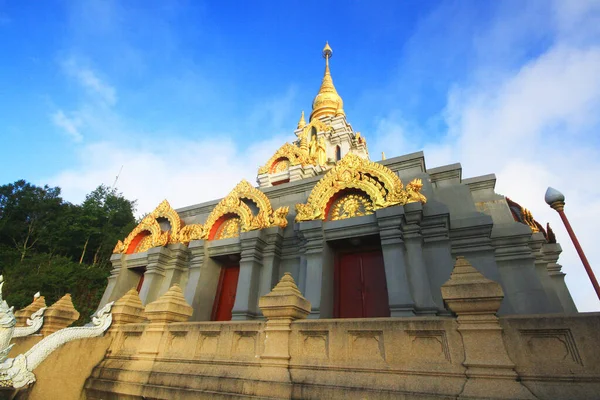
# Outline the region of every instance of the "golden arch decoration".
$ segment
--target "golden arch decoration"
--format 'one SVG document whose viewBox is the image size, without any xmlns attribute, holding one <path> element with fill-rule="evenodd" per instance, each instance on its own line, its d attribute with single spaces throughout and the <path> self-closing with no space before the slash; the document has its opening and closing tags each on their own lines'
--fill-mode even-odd
<svg viewBox="0 0 600 400">
<path fill-rule="evenodd" d="M 308 155 L 308 152 L 290 143 L 286 143 L 281 146 L 267 162 L 266 164 L 259 168 L 258 174 L 271 173 L 274 165 L 284 159 L 288 160 L 289 166 L 300 165 L 306 165 L 312 163 Z"/>
<path fill-rule="evenodd" d="M 112 253 L 143 252 L 153 247 L 164 246 L 171 243 L 182 243 L 187 244 L 191 240 L 200 239 L 203 233 L 202 225 L 194 224 L 184 226 L 183 222 L 177 213 L 165 199 L 159 205 L 154 211 L 144 217 L 137 227 L 133 229 L 127 237 L 122 241 L 118 241 Z M 169 222 L 171 228 L 167 231 L 162 231 L 158 221 L 159 218 L 166 218 Z M 149 234 L 139 242 L 135 243 L 134 241 L 143 231 Z M 129 251 L 132 243 L 137 247 L 133 251 Z"/>
<path fill-rule="evenodd" d="M 283 207 L 273 210 L 270 201 L 264 193 L 251 185 L 248 181 L 242 180 L 229 194 L 218 203 L 209 215 L 204 225 L 204 233 L 203 238 L 207 239 L 214 225 L 219 219 L 228 214 L 235 214 L 240 218 L 241 232 L 266 228 L 272 226 L 279 226 L 283 228 L 287 227 L 287 215 L 289 211 L 289 207 Z M 242 201 L 244 199 L 250 200 L 256 204 L 258 210 L 255 216 L 247 204 Z"/>
<path fill-rule="evenodd" d="M 413 180 L 405 187 L 396 174 L 388 168 L 380 164 L 362 158 L 350 152 L 332 168 L 314 187 L 306 204 L 296 204 L 296 222 L 320 219 L 326 219 L 326 209 L 330 201 L 338 192 L 348 189 L 355 189 L 363 192 L 370 198 L 374 210 L 396 205 L 402 205 L 413 202 L 426 203 L 426 197 L 421 193 L 422 183 L 420 179 Z"/>
</svg>

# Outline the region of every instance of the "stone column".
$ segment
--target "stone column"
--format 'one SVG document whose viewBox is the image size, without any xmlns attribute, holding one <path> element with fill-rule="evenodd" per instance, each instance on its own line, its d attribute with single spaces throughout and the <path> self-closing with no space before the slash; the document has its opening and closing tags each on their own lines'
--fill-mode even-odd
<svg viewBox="0 0 600 400">
<path fill-rule="evenodd" d="M 111 311 L 113 320 L 107 332 L 110 335 L 114 338 L 113 345 L 108 348 L 106 356 L 110 356 L 114 350 L 122 347 L 126 337 L 120 328 L 124 325 L 128 324 L 141 323 L 146 321 L 143 305 L 136 290 L 132 288 L 122 297 L 113 304 Z"/>
<path fill-rule="evenodd" d="M 501 286 L 497 283 L 486 278 L 479 272 L 463 257 L 458 257 L 450 278 L 441 288 L 443 298 L 451 310 L 457 314 L 458 330 L 462 337 L 465 354 L 463 365 L 467 368 L 466 372 L 467 380 L 458 398 L 488 398 L 492 392 L 495 398 L 508 399 L 534 399 L 535 397 L 519 382 L 514 363 L 509 357 L 502 336 L 503 330 L 496 316 L 504 295 Z"/>
<path fill-rule="evenodd" d="M 196 321 L 210 319 L 210 315 L 205 319 L 199 319 L 199 311 L 201 291 L 201 286 L 200 282 L 201 272 L 205 257 L 205 240 L 194 240 L 189 243 L 188 248 L 190 255 L 187 284 L 185 290 L 185 301 L 193 307 L 193 314 L 191 320 Z"/>
<path fill-rule="evenodd" d="M 158 353 L 162 336 L 165 329 L 165 325 L 174 322 L 185 322 L 192 314 L 192 307 L 187 304 L 182 291 L 179 285 L 174 285 L 164 294 L 157 300 L 146 305 L 145 310 L 145 315 L 150 322 L 146 327 L 139 342 L 138 353 L 150 356 L 156 356 Z"/>
<path fill-rule="evenodd" d="M 147 254 L 148 260 L 146 267 L 146 271 L 144 274 L 144 280 L 140 292 L 140 297 L 143 304 L 147 304 L 155 300 L 161 295 L 160 291 L 163 279 L 165 276 L 165 263 L 169 250 L 164 247 L 156 247 L 148 250 Z"/>
<path fill-rule="evenodd" d="M 470 261 L 477 265 L 480 272 L 487 278 L 495 281 L 503 285 L 495 255 L 494 247 L 492 246 L 491 233 L 493 226 L 493 220 L 489 215 L 481 214 L 477 214 L 473 216 L 468 216 L 456 217 L 451 215 L 449 236 L 450 236 L 451 253 L 453 257 L 460 256 L 468 257 Z M 512 306 L 505 298 L 501 306 L 500 312 L 508 314 L 514 313 Z"/>
<path fill-rule="evenodd" d="M 263 229 L 266 243 L 263 251 L 262 268 L 260 275 L 259 288 L 259 297 L 269 293 L 277 282 L 279 271 L 279 267 L 281 255 L 281 247 L 283 239 L 283 229 L 278 226 Z"/>
<path fill-rule="evenodd" d="M 45 298 L 44 296 L 37 296 L 31 304 L 24 308 L 15 312 L 14 313 L 15 317 L 17 321 L 16 326 L 21 327 L 25 327 L 27 319 L 31 317 L 31 315 L 40 309 L 46 307 Z"/>
<path fill-rule="evenodd" d="M 81 314 L 74 308 L 70 294 L 67 294 L 60 299 L 46 310 L 44 316 L 44 323 L 40 331 L 43 336 L 47 336 L 51 334 L 67 327 L 77 320 Z"/>
<path fill-rule="evenodd" d="M 547 272 L 563 309 L 567 313 L 576 313 L 577 309 L 564 280 L 565 274 L 561 271 L 562 267 L 561 265 L 557 263 L 559 256 L 562 251 L 560 244 L 556 243 L 545 243 L 542 247 L 542 254 L 546 263 Z"/>
<path fill-rule="evenodd" d="M 289 372 L 290 348 L 290 341 L 291 324 L 294 320 L 305 318 L 310 312 L 311 304 L 300 293 L 290 273 L 285 273 L 280 281 L 269 294 L 261 297 L 259 301 L 259 306 L 267 320 L 265 327 L 265 333 L 264 350 L 260 357 L 261 363 L 260 380 L 284 384 L 261 385 L 265 393 L 256 393 L 256 395 L 280 398 L 291 398 L 291 391 L 292 387 Z"/>
<path fill-rule="evenodd" d="M 181 243 L 169 245 L 167 249 L 169 251 L 164 256 L 164 277 L 157 293 L 164 293 L 175 284 L 181 285 L 183 276 L 187 273 L 189 256 L 188 247 Z"/>
<path fill-rule="evenodd" d="M 544 259 L 544 255 L 542 252 L 542 246 L 547 242 L 544 236 L 540 231 L 532 234 L 529 245 L 533 252 L 535 269 L 538 278 L 543 288 L 548 300 L 547 309 L 548 307 L 548 312 L 559 313 L 563 312 L 563 307 L 558 297 L 547 267 L 549 262 Z"/>
<path fill-rule="evenodd" d="M 409 316 L 414 315 L 415 303 L 412 296 L 408 281 L 404 243 L 401 228 L 403 212 L 403 207 L 390 207 L 377 210 L 376 215 L 378 225 L 383 256 L 390 311 L 390 316 L 395 317 Z"/>
<path fill-rule="evenodd" d="M 508 284 L 504 286 L 504 292 L 514 311 L 520 314 L 534 314 L 551 312 L 546 294 L 535 270 L 534 259 L 529 243 L 531 236 L 531 229 L 526 225 L 516 222 L 510 224 L 494 226 L 492 233 L 492 244 L 495 249 L 495 255 L 502 280 Z"/>
<path fill-rule="evenodd" d="M 242 232 L 240 236 L 241 254 L 239 275 L 235 302 L 232 311 L 232 320 L 246 320 L 253 319 L 259 314 L 258 305 L 259 276 L 261 272 L 263 252 L 266 243 L 263 239 L 263 234 L 262 230 L 253 230 L 255 231 Z"/>
<path fill-rule="evenodd" d="M 323 233 L 323 222 L 320 220 L 308 221 L 299 223 L 299 234 L 304 241 L 304 256 L 306 261 L 305 280 L 305 293 L 306 297 L 313 307 L 308 318 L 315 319 L 320 318 L 323 287 L 323 253 L 325 244 Z M 328 294 L 333 296 L 332 292 Z"/>
<path fill-rule="evenodd" d="M 402 225 L 403 235 L 407 252 L 407 266 L 409 282 L 414 301 L 417 314 L 435 314 L 438 308 L 433 299 L 431 293 L 431 288 L 423 255 L 423 239 L 420 226 L 423 216 L 423 211 L 421 203 L 409 203 L 404 206 L 406 223 Z"/>
<path fill-rule="evenodd" d="M 99 309 L 101 308 L 109 302 L 115 299 L 116 292 L 118 292 L 117 283 L 120 274 L 122 270 L 122 254 L 112 254 L 110 258 L 113 267 L 109 276 L 107 286 L 104 293 L 99 305 Z"/>
</svg>

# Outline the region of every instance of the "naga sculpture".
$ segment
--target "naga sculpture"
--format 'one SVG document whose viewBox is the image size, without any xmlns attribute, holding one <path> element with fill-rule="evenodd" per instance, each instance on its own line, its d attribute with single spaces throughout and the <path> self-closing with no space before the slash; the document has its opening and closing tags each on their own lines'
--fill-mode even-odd
<svg viewBox="0 0 600 400">
<path fill-rule="evenodd" d="M 9 307 L 6 301 L 2 297 L 2 288 L 4 284 L 4 280 L 2 275 L 0 275 L 0 363 L 6 360 L 10 351 L 13 346 L 10 342 L 12 338 L 16 323 L 16 319 L 13 312 L 13 307 Z"/>
<path fill-rule="evenodd" d="M 16 322 L 13 310 L 2 297 L 3 278 L 0 274 L 0 387 L 19 389 L 29 384 L 34 383 L 36 379 L 33 370 L 38 366 L 55 350 L 66 343 L 77 339 L 97 337 L 106 331 L 112 322 L 111 308 L 114 302 L 108 304 L 97 312 L 92 319 L 92 323 L 83 327 L 75 327 L 62 329 L 44 338 L 24 354 L 20 354 L 13 358 L 7 358 L 8 354 L 13 346 L 10 342 L 14 337 L 21 337 L 36 332 L 42 325 L 45 308 L 38 310 L 27 321 L 27 327 L 15 328 Z"/>
<path fill-rule="evenodd" d="M 19 337 L 23 337 L 31 335 L 35 333 L 40 330 L 43 324 L 44 318 L 44 313 L 47 307 L 43 307 L 31 315 L 31 317 L 26 319 L 26 327 L 15 327 L 13 334 L 13 338 Z"/>
</svg>

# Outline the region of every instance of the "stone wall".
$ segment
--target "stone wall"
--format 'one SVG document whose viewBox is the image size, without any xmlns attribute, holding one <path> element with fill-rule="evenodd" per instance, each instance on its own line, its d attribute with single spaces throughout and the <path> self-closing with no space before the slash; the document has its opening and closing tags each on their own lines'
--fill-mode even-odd
<svg viewBox="0 0 600 400">
<path fill-rule="evenodd" d="M 305 320 L 292 323 L 289 341 L 289 381 L 260 364 L 265 350 L 265 322 L 185 323 L 169 324 L 161 336 L 160 345 L 155 354 L 144 353 L 140 344 L 145 325 L 137 324 L 123 326 L 110 347 L 108 355 L 94 370 L 86 386 L 87 399 L 109 399 L 122 397 L 167 399 L 226 398 L 230 396 L 266 397 L 314 399 L 336 398 L 417 399 L 433 397 L 458 398 L 468 379 L 465 366 L 465 349 L 455 319 L 450 317 L 388 318 L 357 320 Z M 500 323 L 504 330 L 503 339 L 518 376 L 512 382 L 519 381 L 532 394 L 531 398 L 548 399 L 591 399 L 600 391 L 600 355 L 596 349 L 600 339 L 600 313 L 577 316 L 501 318 Z"/>
<path fill-rule="evenodd" d="M 158 399 L 239 398 L 317 399 L 333 398 L 356 399 L 488 398 L 499 399 L 593 399 L 600 389 L 600 354 L 596 351 L 600 338 L 600 313 L 568 316 L 562 314 L 496 318 L 504 294 L 499 284 L 486 278 L 463 258 L 459 256 L 449 280 L 441 286 L 443 299 L 456 316 L 354 319 L 303 319 L 310 313 L 311 305 L 300 293 L 290 274 L 286 274 L 272 292 L 260 299 L 259 305 L 267 321 L 171 323 L 191 313 L 179 288 L 173 288 L 157 301 L 146 307 L 150 324 L 122 324 L 111 331 L 114 338 L 103 361 L 95 367 L 85 386 L 87 399 L 147 398 Z M 163 310 L 160 318 L 155 315 L 157 309 Z"/>
<path fill-rule="evenodd" d="M 76 341 L 59 348 L 34 371 L 38 382 L 19 394 L 19 399 L 88 399 L 221 399 L 244 398 L 305 399 L 343 398 L 348 399 L 458 399 L 591 399 L 600 392 L 600 313 L 569 315 L 562 314 L 495 317 L 504 294 L 499 284 L 486 278 L 465 259 L 458 256 L 449 280 L 442 285 L 442 298 L 454 315 L 394 318 L 346 319 L 304 319 L 311 311 L 311 303 L 302 296 L 291 275 L 286 274 L 270 293 L 260 298 L 259 304 L 266 321 L 184 322 L 193 314 L 180 287 L 175 285 L 158 299 L 144 307 L 134 289 L 113 305 L 113 324 L 105 337 Z"/>
</svg>

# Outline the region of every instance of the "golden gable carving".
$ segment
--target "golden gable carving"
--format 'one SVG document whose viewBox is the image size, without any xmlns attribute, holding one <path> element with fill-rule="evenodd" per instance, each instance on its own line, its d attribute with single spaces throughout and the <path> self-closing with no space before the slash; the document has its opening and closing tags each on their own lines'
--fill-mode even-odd
<svg viewBox="0 0 600 400">
<path fill-rule="evenodd" d="M 278 160 L 283 159 L 287 159 L 289 162 L 289 166 L 299 165 L 303 165 L 311 164 L 311 161 L 307 151 L 289 143 L 284 143 L 267 162 L 267 163 L 258 169 L 258 174 L 270 173 L 273 166 Z"/>
<path fill-rule="evenodd" d="M 241 228 L 241 232 L 266 228 L 272 226 L 279 226 L 283 228 L 287 227 L 287 221 L 286 217 L 289 211 L 289 207 L 281 207 L 273 211 L 272 207 L 269 200 L 265 194 L 253 186 L 245 180 L 242 180 L 229 194 L 218 203 L 208 217 L 204 225 L 204 239 L 208 238 L 209 233 L 216 222 L 222 217 L 228 214 L 235 214 L 240 218 Z M 256 215 L 253 214 L 249 206 L 242 201 L 242 199 L 249 199 L 257 205 L 258 211 Z"/>
<path fill-rule="evenodd" d="M 420 193 L 423 184 L 420 179 L 413 180 L 405 188 L 396 174 L 388 168 L 380 164 L 362 158 L 350 152 L 318 182 L 313 189 L 306 204 L 296 204 L 296 222 L 327 218 L 325 212 L 329 200 L 337 193 L 346 189 L 357 189 L 363 192 L 372 200 L 373 210 L 396 205 L 402 205 L 413 202 L 426 203 L 426 197 Z"/>
<path fill-rule="evenodd" d="M 138 245 L 134 252 L 142 252 L 154 247 L 164 246 L 170 243 L 183 243 L 187 244 L 191 240 L 200 239 L 203 234 L 202 225 L 194 224 L 183 227 L 183 222 L 175 210 L 170 205 L 167 200 L 163 200 L 154 211 L 144 217 L 137 227 L 122 241 L 118 241 L 112 253 L 127 253 L 132 242 L 140 233 L 147 231 L 148 235 Z M 171 230 L 163 232 L 158 222 L 158 218 L 166 218 L 169 222 Z"/>
</svg>

